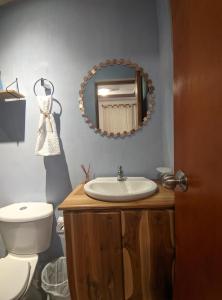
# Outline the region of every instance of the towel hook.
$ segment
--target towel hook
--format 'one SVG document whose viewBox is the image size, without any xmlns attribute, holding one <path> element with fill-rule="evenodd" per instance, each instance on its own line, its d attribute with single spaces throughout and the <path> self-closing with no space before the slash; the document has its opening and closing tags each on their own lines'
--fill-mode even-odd
<svg viewBox="0 0 222 300">
<path fill-rule="evenodd" d="M 34 85 L 33 90 L 35 95 L 37 96 L 36 89 L 35 91 L 37 83 L 40 81 L 41 82 L 41 86 L 44 87 L 45 87 L 45 81 L 49 82 L 52 87 L 52 91 L 51 95 L 55 94 L 54 93 L 54 86 L 52 82 L 47 79 L 43 78 L 41 78 L 37 80 Z"/>
</svg>

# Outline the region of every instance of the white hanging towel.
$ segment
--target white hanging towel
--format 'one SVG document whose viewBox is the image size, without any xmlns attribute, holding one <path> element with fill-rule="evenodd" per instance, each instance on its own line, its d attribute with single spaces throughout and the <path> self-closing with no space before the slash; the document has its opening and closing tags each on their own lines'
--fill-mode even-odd
<svg viewBox="0 0 222 300">
<path fill-rule="evenodd" d="M 53 96 L 50 95 L 46 96 L 37 96 L 37 98 L 40 110 L 40 115 L 39 126 L 36 145 L 35 152 L 35 154 L 45 156 L 49 156 L 58 155 L 61 153 L 60 150 L 59 140 L 58 136 L 55 122 L 53 114 L 51 113 L 52 105 L 52 97 Z"/>
</svg>

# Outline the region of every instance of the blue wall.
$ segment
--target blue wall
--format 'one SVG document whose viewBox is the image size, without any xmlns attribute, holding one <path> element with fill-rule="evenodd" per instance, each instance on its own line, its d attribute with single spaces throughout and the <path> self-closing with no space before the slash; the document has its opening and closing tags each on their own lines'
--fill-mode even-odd
<svg viewBox="0 0 222 300">
<path fill-rule="evenodd" d="M 158 25 L 159 51 L 160 73 L 160 83 L 161 85 L 160 94 L 162 109 L 161 129 L 162 133 L 163 149 L 163 159 L 164 165 L 169 167 L 174 168 L 174 142 L 173 117 L 173 63 L 172 40 L 172 28 L 170 8 L 169 0 L 156 0 L 158 21 Z"/>
<path fill-rule="evenodd" d="M 3 114 L 0 132 L 0 206 L 13 202 L 26 201 L 47 201 L 52 202 L 56 205 L 79 183 L 83 180 L 80 164 L 92 164 L 92 174 L 96 176 L 115 175 L 118 165 L 122 165 L 126 175 L 145 176 L 152 178 L 156 177 L 155 167 L 165 164 L 172 164 L 172 115 L 171 82 L 167 79 L 172 77 L 172 71 L 170 67 L 165 68 L 165 64 L 172 64 L 169 50 L 163 56 L 162 45 L 166 48 L 171 46 L 167 41 L 170 30 L 169 25 L 169 14 L 165 15 L 164 9 L 157 14 L 156 0 L 109 0 L 21 0 L 0 8 L 0 66 L 3 82 L 10 83 L 15 77 L 19 78 L 21 92 L 26 95 L 26 104 L 18 114 L 16 104 L 11 108 L 11 113 Z M 83 77 L 94 65 L 108 58 L 125 58 L 137 62 L 150 76 L 156 89 L 156 107 L 149 124 L 133 136 L 117 139 L 102 137 L 91 130 L 81 117 L 78 106 L 78 94 Z M 39 113 L 37 102 L 33 92 L 33 84 L 41 76 L 49 79 L 55 84 L 55 98 L 61 103 L 63 111 L 60 118 L 58 105 L 54 105 L 61 138 L 62 156 L 44 158 L 34 155 Z M 17 122 L 25 121 L 24 128 L 20 126 L 24 133 L 24 137 L 17 142 L 17 136 L 23 136 L 15 132 Z M 8 135 L 6 120 L 12 118 L 12 129 Z M 163 24 L 169 27 L 163 32 Z M 162 17 L 164 23 L 159 24 Z M 164 78 L 162 72 L 164 67 Z"/>
</svg>

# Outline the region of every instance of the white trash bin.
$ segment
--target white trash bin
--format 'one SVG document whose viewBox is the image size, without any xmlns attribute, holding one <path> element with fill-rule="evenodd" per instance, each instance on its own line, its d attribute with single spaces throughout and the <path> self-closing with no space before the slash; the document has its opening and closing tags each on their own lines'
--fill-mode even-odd
<svg viewBox="0 0 222 300">
<path fill-rule="evenodd" d="M 44 268 L 41 275 L 41 285 L 43 289 L 47 294 L 47 300 L 71 300 L 69 289 L 67 273 L 66 257 L 61 257 L 56 260 L 47 264 Z"/>
</svg>

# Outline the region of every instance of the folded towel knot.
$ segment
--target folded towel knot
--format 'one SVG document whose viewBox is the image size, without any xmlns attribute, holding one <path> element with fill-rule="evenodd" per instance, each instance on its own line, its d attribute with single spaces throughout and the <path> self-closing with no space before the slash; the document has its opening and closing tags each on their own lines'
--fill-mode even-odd
<svg viewBox="0 0 222 300">
<path fill-rule="evenodd" d="M 49 112 L 45 112 L 40 109 L 40 112 L 47 118 L 48 117 L 49 119 L 50 113 Z"/>
<path fill-rule="evenodd" d="M 40 111 L 44 116 L 46 118 L 49 120 L 49 124 L 50 126 L 51 132 L 53 132 L 53 129 L 50 117 L 50 113 L 49 112 L 45 112 L 40 109 Z"/>
</svg>

